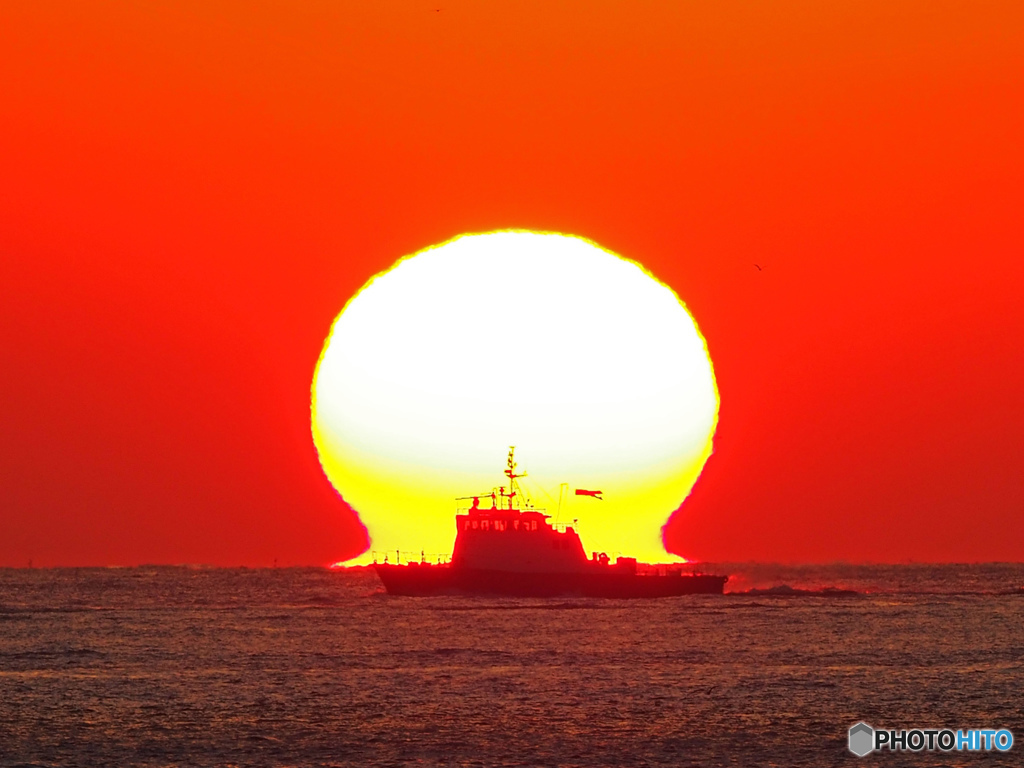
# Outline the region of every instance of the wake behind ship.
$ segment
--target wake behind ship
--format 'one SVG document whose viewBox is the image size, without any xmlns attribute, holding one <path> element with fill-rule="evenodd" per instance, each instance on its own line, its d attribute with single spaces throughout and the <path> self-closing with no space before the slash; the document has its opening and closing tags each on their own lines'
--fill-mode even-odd
<svg viewBox="0 0 1024 768">
<path fill-rule="evenodd" d="M 653 565 L 638 563 L 635 558 L 618 557 L 613 564 L 607 554 L 594 552 L 589 559 L 574 525 L 552 525 L 544 511 L 519 506 L 522 495 L 516 480 L 523 475 L 515 473 L 514 449 L 510 449 L 505 474 L 510 484 L 490 493 L 491 507 L 480 507 L 480 496 L 470 497 L 473 505 L 456 513 L 457 536 L 450 562 L 437 565 L 429 562 L 373 563 L 389 595 L 422 596 L 453 594 L 540 597 L 574 596 L 608 598 L 649 598 L 696 594 L 721 594 L 728 576 L 685 572 L 683 565 Z"/>
</svg>

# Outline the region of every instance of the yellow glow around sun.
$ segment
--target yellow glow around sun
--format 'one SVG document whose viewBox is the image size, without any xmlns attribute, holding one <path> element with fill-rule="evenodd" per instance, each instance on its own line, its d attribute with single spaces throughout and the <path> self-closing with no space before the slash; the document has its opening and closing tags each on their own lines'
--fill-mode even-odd
<svg viewBox="0 0 1024 768">
<path fill-rule="evenodd" d="M 408 257 L 368 282 L 336 318 L 316 369 L 312 389 L 312 433 L 326 475 L 359 516 L 370 534 L 371 550 L 352 562 L 370 562 L 372 550 L 450 554 L 455 539 L 455 496 L 485 495 L 506 482 L 502 473 L 508 446 L 514 445 L 520 470 L 529 474 L 521 483 L 535 505 L 556 517 L 561 482 L 571 489 L 558 521 L 577 520 L 585 548 L 659 563 L 671 559 L 662 542 L 662 526 L 690 491 L 711 451 L 719 398 L 705 342 L 677 295 L 636 264 L 579 237 L 507 231 L 463 236 Z M 571 495 L 574 488 L 603 491 L 604 501 Z"/>
</svg>

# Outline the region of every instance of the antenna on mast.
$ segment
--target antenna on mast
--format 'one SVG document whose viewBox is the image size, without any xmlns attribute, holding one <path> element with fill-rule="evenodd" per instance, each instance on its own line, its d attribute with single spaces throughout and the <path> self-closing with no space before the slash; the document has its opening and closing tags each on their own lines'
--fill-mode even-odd
<svg viewBox="0 0 1024 768">
<path fill-rule="evenodd" d="M 509 493 L 505 494 L 502 488 L 501 496 L 508 497 L 509 509 L 513 509 L 513 499 L 518 495 L 523 495 L 516 480 L 521 477 L 527 477 L 526 473 L 517 474 L 515 471 L 517 464 L 514 460 L 514 454 L 515 446 L 510 446 L 507 461 L 507 467 L 504 473 L 509 479 Z"/>
<path fill-rule="evenodd" d="M 560 514 L 562 509 L 565 497 L 568 495 L 568 491 L 569 483 L 561 483 L 560 487 L 557 512 L 555 522 L 558 523 L 560 518 Z"/>
</svg>

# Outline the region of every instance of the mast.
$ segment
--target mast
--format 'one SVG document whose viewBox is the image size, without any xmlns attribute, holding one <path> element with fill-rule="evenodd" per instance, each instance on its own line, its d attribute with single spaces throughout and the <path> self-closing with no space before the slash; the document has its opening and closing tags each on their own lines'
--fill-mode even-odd
<svg viewBox="0 0 1024 768">
<path fill-rule="evenodd" d="M 563 507 L 564 500 L 568 493 L 569 483 L 561 483 L 559 493 L 557 514 L 555 520 L 557 525 L 560 519 L 560 515 Z"/>
<path fill-rule="evenodd" d="M 514 460 L 514 454 L 515 446 L 510 446 L 507 461 L 507 466 L 504 473 L 509 479 L 509 493 L 504 493 L 504 489 L 500 489 L 502 497 L 507 497 L 510 511 L 513 507 L 513 500 L 517 495 L 521 495 L 521 491 L 516 480 L 518 478 L 527 476 L 526 473 L 517 474 L 515 471 L 517 464 Z"/>
</svg>

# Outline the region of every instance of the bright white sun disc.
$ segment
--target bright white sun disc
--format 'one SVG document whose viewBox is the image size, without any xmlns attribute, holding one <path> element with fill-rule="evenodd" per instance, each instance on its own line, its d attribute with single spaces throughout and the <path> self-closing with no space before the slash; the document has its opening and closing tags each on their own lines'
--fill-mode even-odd
<svg viewBox="0 0 1024 768">
<path fill-rule="evenodd" d="M 637 265 L 578 237 L 524 232 L 501 232 L 464 236 L 406 258 L 365 285 L 334 321 L 313 381 L 313 434 L 326 475 L 368 526 L 372 550 L 450 553 L 454 536 L 454 496 L 488 492 L 501 483 L 506 447 L 514 444 L 534 502 L 554 516 L 560 483 L 603 490 L 606 501 L 572 498 L 561 513 L 563 521 L 577 517 L 586 547 L 651 560 L 666 560 L 660 527 L 688 494 L 710 452 L 719 399 L 705 342 L 678 296 Z"/>
</svg>

